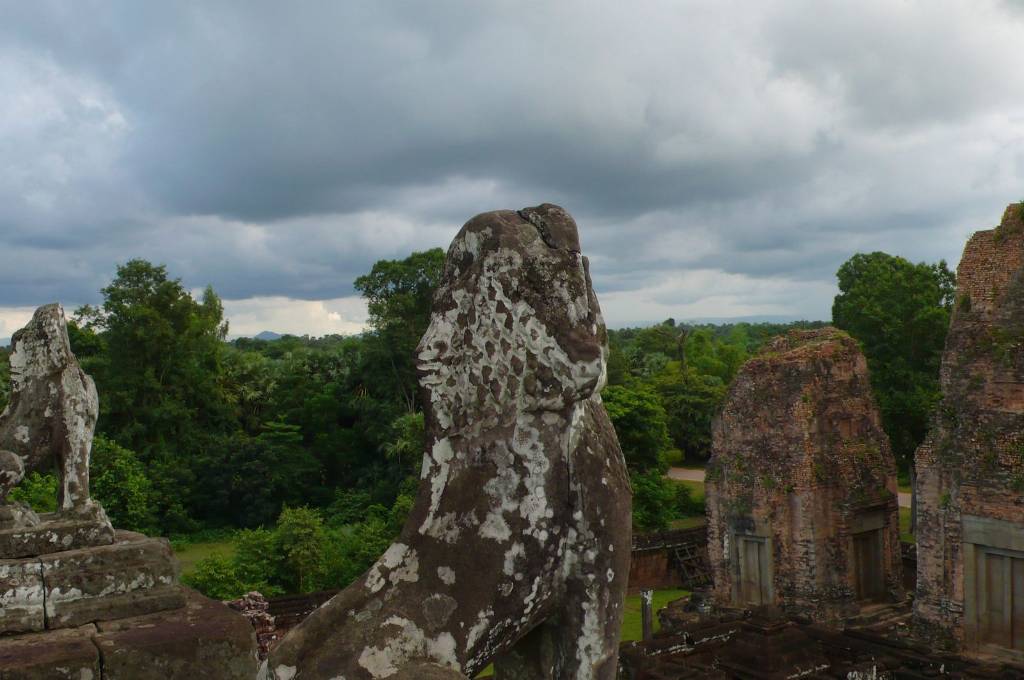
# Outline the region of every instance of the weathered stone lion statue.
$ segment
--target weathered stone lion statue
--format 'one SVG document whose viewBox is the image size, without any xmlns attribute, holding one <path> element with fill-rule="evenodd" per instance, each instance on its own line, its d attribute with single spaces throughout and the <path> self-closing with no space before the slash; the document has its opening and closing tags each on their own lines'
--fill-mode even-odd
<svg viewBox="0 0 1024 680">
<path fill-rule="evenodd" d="M 273 650 L 263 677 L 279 680 L 402 678 L 431 679 L 472 678 L 493 659 L 499 678 L 610 680 L 616 676 L 619 633 L 630 559 L 630 488 L 621 450 L 598 393 L 605 382 L 607 336 L 573 219 L 560 207 L 546 204 L 535 208 L 481 214 L 465 224 L 448 251 L 442 283 L 435 297 L 431 323 L 418 348 L 420 383 L 427 408 L 427 442 L 419 497 L 400 537 L 364 576 L 311 615 Z"/>
<path fill-rule="evenodd" d="M 26 472 L 56 469 L 59 478 L 58 509 L 62 515 L 107 522 L 103 509 L 89 498 L 89 463 L 93 434 L 98 412 L 98 397 L 93 381 L 79 366 L 71 350 L 63 310 L 59 304 L 49 304 L 37 309 L 30 323 L 12 337 L 10 401 L 0 417 L 0 526 L 13 528 L 39 525 L 39 519 L 26 507 L 6 502 L 8 493 L 23 477 Z"/>
</svg>

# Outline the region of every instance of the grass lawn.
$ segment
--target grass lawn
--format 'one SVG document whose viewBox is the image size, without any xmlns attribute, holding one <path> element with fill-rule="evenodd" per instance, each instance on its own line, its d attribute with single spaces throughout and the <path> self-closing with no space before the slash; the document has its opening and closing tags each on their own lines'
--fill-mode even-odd
<svg viewBox="0 0 1024 680">
<path fill-rule="evenodd" d="M 670 524 L 670 529 L 689 529 L 703 526 L 706 522 L 706 516 L 692 516 L 674 520 Z"/>
<path fill-rule="evenodd" d="M 917 543 L 914 535 L 910 533 L 910 516 L 911 518 L 910 508 L 900 507 L 899 512 L 900 537 L 901 541 L 913 543 Z"/>
<path fill-rule="evenodd" d="M 642 623 L 640 595 L 627 596 L 625 603 L 624 618 L 622 626 L 622 641 L 640 640 L 642 636 Z M 677 589 L 654 591 L 652 606 L 654 614 L 654 632 L 659 631 L 660 625 L 657 616 L 657 612 L 673 600 L 689 595 L 689 591 Z"/>
<path fill-rule="evenodd" d="M 205 558 L 215 556 L 222 556 L 229 557 L 233 555 L 235 548 L 233 540 L 227 539 L 226 540 L 189 543 L 175 550 L 175 555 L 181 564 L 183 575 L 191 573 L 198 562 Z"/>
<path fill-rule="evenodd" d="M 705 495 L 704 488 L 705 487 L 704 482 L 681 480 L 675 480 L 671 480 L 676 484 L 682 485 L 688 487 L 690 490 L 692 499 L 697 502 L 703 503 Z"/>
</svg>

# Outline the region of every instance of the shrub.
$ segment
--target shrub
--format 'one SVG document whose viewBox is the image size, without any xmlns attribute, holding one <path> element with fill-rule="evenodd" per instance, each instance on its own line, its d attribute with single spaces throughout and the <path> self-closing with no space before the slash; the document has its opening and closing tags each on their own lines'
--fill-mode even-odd
<svg viewBox="0 0 1024 680">
<path fill-rule="evenodd" d="M 670 522 L 677 517 L 677 492 L 674 484 L 655 470 L 644 473 L 632 473 L 631 478 L 633 493 L 633 508 L 632 515 L 634 528 L 640 531 L 653 531 L 667 528 Z"/>
<path fill-rule="evenodd" d="M 144 468 L 133 452 L 101 436 L 95 436 L 90 466 L 91 472 L 90 487 L 91 495 L 104 507 L 114 527 L 147 533 L 155 532 L 157 523 L 154 511 L 155 501 L 150 480 L 146 475 Z"/>
<path fill-rule="evenodd" d="M 372 503 L 370 494 L 363 490 L 357 489 L 348 489 L 344 490 L 338 489 L 335 493 L 334 500 L 326 510 L 327 522 L 332 528 L 357 523 L 365 519 L 367 509 Z"/>
<path fill-rule="evenodd" d="M 182 577 L 182 581 L 210 598 L 222 600 L 233 599 L 239 597 L 249 590 L 238 577 L 236 569 L 236 561 L 232 558 L 221 556 L 212 556 L 203 559 L 197 565 L 195 571 Z"/>
<path fill-rule="evenodd" d="M 52 474 L 41 474 L 37 472 L 31 472 L 9 494 L 9 499 L 25 503 L 37 512 L 54 512 L 57 508 L 57 494 L 58 482 L 56 477 Z"/>
<path fill-rule="evenodd" d="M 240 531 L 235 538 L 235 551 L 232 557 L 212 557 L 202 560 L 185 582 L 211 597 L 221 599 L 235 598 L 251 590 L 257 590 L 268 596 L 333 588 L 344 588 L 366 571 L 389 546 L 404 523 L 413 502 L 410 496 L 401 495 L 390 509 L 376 504 L 366 508 L 362 521 L 338 527 L 326 527 L 317 511 L 304 507 L 283 509 L 275 529 L 260 528 Z"/>
<path fill-rule="evenodd" d="M 674 483 L 675 489 L 675 507 L 678 517 L 683 517 L 702 516 L 705 512 L 705 508 L 703 500 L 694 499 L 691 488 L 688 485 L 679 483 Z"/>
<path fill-rule="evenodd" d="M 285 566 L 279 575 L 283 584 L 293 592 L 311 592 L 319 586 L 323 572 L 323 550 L 326 537 L 322 519 L 317 511 L 306 507 L 292 508 L 285 507 L 282 511 L 278 521 L 275 543 L 278 549 L 278 553 Z"/>
<path fill-rule="evenodd" d="M 644 386 L 609 386 L 602 391 L 602 399 L 616 431 L 626 462 L 631 470 L 642 472 L 650 470 L 664 471 L 667 467 L 664 456 L 671 446 L 667 425 L 667 416 L 656 393 Z"/>
<path fill-rule="evenodd" d="M 283 593 L 283 588 L 273 584 L 281 581 L 281 574 L 283 567 L 281 556 L 277 549 L 278 538 L 275 531 L 265 529 L 261 528 L 241 531 L 235 540 L 234 562 L 239 580 L 248 585 L 248 590 L 257 590 L 268 596 Z"/>
</svg>

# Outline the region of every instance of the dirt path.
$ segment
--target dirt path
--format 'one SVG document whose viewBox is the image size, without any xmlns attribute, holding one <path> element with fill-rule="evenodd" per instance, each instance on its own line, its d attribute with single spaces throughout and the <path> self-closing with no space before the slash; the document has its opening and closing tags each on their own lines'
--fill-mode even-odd
<svg viewBox="0 0 1024 680">
<path fill-rule="evenodd" d="M 703 482 L 705 478 L 705 472 L 701 469 L 697 469 L 673 467 L 669 471 L 667 476 L 672 479 L 686 481 Z M 898 495 L 899 507 L 911 507 L 911 493 L 901 491 Z"/>
<path fill-rule="evenodd" d="M 696 469 L 673 467 L 670 468 L 667 476 L 672 479 L 684 481 L 704 482 L 705 476 L 705 471 L 702 469 Z"/>
</svg>

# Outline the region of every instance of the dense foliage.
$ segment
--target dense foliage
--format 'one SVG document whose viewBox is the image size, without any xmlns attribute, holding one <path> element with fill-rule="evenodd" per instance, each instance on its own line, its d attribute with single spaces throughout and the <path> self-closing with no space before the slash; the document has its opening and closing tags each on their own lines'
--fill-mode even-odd
<svg viewBox="0 0 1024 680">
<path fill-rule="evenodd" d="M 690 500 L 687 488 L 664 478 L 663 473 L 671 463 L 703 464 L 711 454 L 711 424 L 725 397 L 728 385 L 741 365 L 768 339 L 791 329 L 822 326 L 822 322 L 799 322 L 791 324 L 753 324 L 703 325 L 679 324 L 670 319 L 654 326 L 610 331 L 609 384 L 601 395 L 617 432 L 630 472 L 634 495 L 633 522 L 637 530 L 664 529 L 675 519 L 703 512 L 703 508 Z"/>
<path fill-rule="evenodd" d="M 322 512 L 306 507 L 284 508 L 272 529 L 260 528 L 243 530 L 234 538 L 234 553 L 230 556 L 212 556 L 201 561 L 194 572 L 184 577 L 186 582 L 211 597 L 222 599 L 236 598 L 249 591 L 256 590 L 266 595 L 313 592 L 343 587 L 363 573 L 385 551 L 405 521 L 412 499 L 402 494 L 390 511 L 379 505 L 370 506 L 360 521 L 339 523 L 335 516 L 325 522 Z"/>
<path fill-rule="evenodd" d="M 404 488 L 411 497 L 422 453 L 424 426 L 413 361 L 415 345 L 428 324 L 431 299 L 443 268 L 443 251 L 435 249 L 392 261 L 380 261 L 354 284 L 367 300 L 371 330 L 358 336 L 286 337 L 271 341 L 242 338 L 229 343 L 220 299 L 209 287 L 197 299 L 162 267 L 137 259 L 118 267 L 113 281 L 102 290 L 102 305 L 78 309 L 69 327 L 73 348 L 87 372 L 94 376 L 102 399 L 94 457 L 94 492 L 120 527 L 170 534 L 220 527 L 251 528 L 274 525 L 284 506 L 319 508 L 335 526 L 361 526 L 372 508 L 389 513 Z M 678 490 L 659 476 L 672 461 L 706 459 L 710 452 L 710 422 L 738 365 L 765 339 L 787 327 L 767 325 L 685 326 L 669 321 L 652 327 L 611 331 L 610 384 L 603 394 L 638 489 L 638 528 L 659 528 L 689 510 L 686 500 L 657 510 L 656 495 L 676 499 Z M 44 476 L 27 479 L 20 495 L 43 504 L 53 479 Z"/>
<path fill-rule="evenodd" d="M 221 528 L 238 529 L 234 556 L 205 559 L 191 578 L 194 584 L 215 597 L 233 597 L 251 588 L 274 594 L 344 586 L 368 567 L 394 537 L 412 506 L 424 441 L 424 419 L 416 388 L 414 349 L 428 323 L 431 297 L 441 275 L 444 253 L 437 249 L 377 264 L 354 284 L 368 302 L 371 329 L 357 336 L 285 337 L 271 341 L 242 338 L 229 342 L 220 299 L 209 287 L 197 299 L 163 268 L 137 259 L 119 267 L 99 306 L 79 309 L 68 327 L 74 351 L 97 383 L 102 408 L 93 453 L 92 490 L 119 527 L 168 535 Z M 670 464 L 705 462 L 711 451 L 711 423 L 738 368 L 768 339 L 796 327 L 819 327 L 821 322 L 782 324 L 678 324 L 672 319 L 650 327 L 610 330 L 609 383 L 602 396 L 623 448 L 634 489 L 634 525 L 638 530 L 661 529 L 677 518 L 703 512 L 687 488 L 663 477 Z M 855 256 L 840 269 L 834 321 L 863 343 L 886 426 L 897 452 L 906 459 L 923 434 L 928 412 L 937 395 L 937 370 L 952 298 L 953 278 L 944 265 L 917 265 L 880 253 Z M 55 479 L 32 473 L 13 495 L 45 510 L 53 510 Z M 0 362 L 0 406 L 5 398 L 9 378 L 5 355 Z"/>
<path fill-rule="evenodd" d="M 631 469 L 642 471 L 664 466 L 667 461 L 699 463 L 707 460 L 711 451 L 711 422 L 725 396 L 728 385 L 741 365 L 769 339 L 794 328 L 822 327 L 823 322 L 798 322 L 786 324 L 742 323 L 719 325 L 678 324 L 670 319 L 658 325 L 610 331 L 609 384 L 603 396 Z"/>
<path fill-rule="evenodd" d="M 926 434 L 930 416 L 940 397 L 939 368 L 955 293 L 955 277 L 943 260 L 936 264 L 912 263 L 903 258 L 880 252 L 856 254 L 841 266 L 837 273 L 840 294 L 835 298 L 832 312 L 835 325 L 848 332 L 860 342 L 868 362 L 873 389 L 884 425 L 901 468 L 906 469 L 912 462 L 914 452 Z"/>
<path fill-rule="evenodd" d="M 284 506 L 330 507 L 341 490 L 361 489 L 354 512 L 362 517 L 373 504 L 390 509 L 409 477 L 417 474 L 423 438 L 423 421 L 416 402 L 412 359 L 415 342 L 428 323 L 431 294 L 439 279 L 444 254 L 436 248 L 401 260 L 380 262 L 355 284 L 368 297 L 372 328 L 359 336 L 287 337 L 271 342 L 248 339 L 225 342 L 227 327 L 219 298 L 209 287 L 197 300 L 162 267 L 137 259 L 118 267 L 113 281 L 102 290 L 102 305 L 78 309 L 68 327 L 74 352 L 97 383 L 101 408 L 93 457 L 93 491 L 119 526 L 171 534 L 218 526 L 251 527 L 274 524 Z M 18 493 L 43 505 L 53 478 L 41 476 L 27 478 Z M 0 379 L 6 399 L 7 377 L 5 354 Z"/>
</svg>

